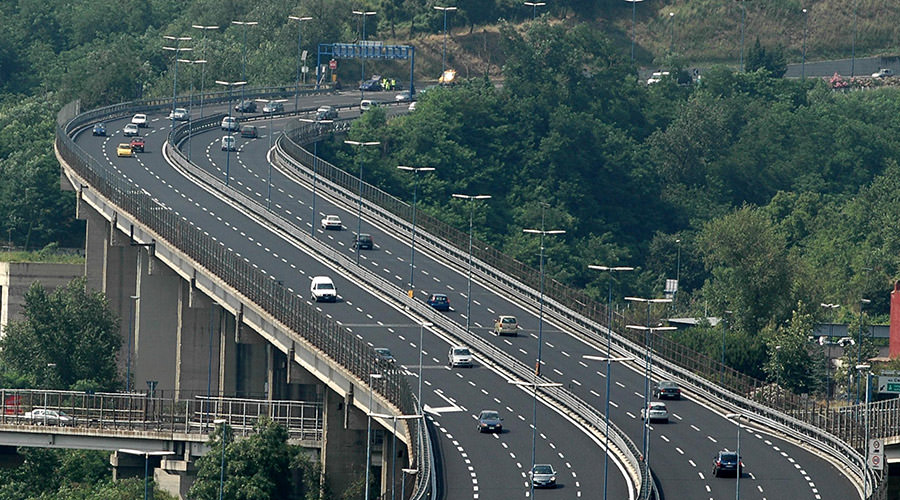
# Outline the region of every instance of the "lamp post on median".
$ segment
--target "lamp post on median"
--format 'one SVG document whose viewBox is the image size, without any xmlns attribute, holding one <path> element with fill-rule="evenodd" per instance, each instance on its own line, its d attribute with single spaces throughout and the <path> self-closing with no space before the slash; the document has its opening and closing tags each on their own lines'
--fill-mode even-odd
<svg viewBox="0 0 900 500">
<path fill-rule="evenodd" d="M 229 94 L 228 103 L 228 109 L 229 127 L 231 125 L 232 112 L 231 114 L 232 106 L 230 105 L 231 99 L 231 89 L 236 86 L 241 86 L 242 89 L 246 82 L 246 81 L 231 82 L 216 80 L 217 84 L 225 86 L 228 90 Z M 225 181 L 225 185 L 228 186 L 230 178 L 230 154 L 231 148 L 230 146 L 226 148 L 226 160 Z M 232 130 L 228 130 L 229 134 L 233 132 Z"/>
<path fill-rule="evenodd" d="M 362 31 L 361 42 L 365 43 L 366 37 L 366 17 L 374 15 L 378 12 L 374 11 L 361 11 L 353 10 L 352 14 L 361 16 L 362 20 Z M 363 56 L 361 59 L 361 79 L 360 83 L 365 82 L 365 62 L 366 54 L 363 54 Z M 360 88 L 360 92 L 361 100 L 364 96 L 364 91 L 361 84 Z"/>
<path fill-rule="evenodd" d="M 315 120 L 303 118 L 300 118 L 299 121 L 309 123 L 314 123 L 316 128 L 316 140 L 312 143 L 314 144 L 313 165 L 313 184 L 311 206 L 311 222 L 310 226 L 311 237 L 315 238 L 315 227 L 316 210 L 315 212 L 317 189 L 317 161 L 318 163 L 317 151 L 318 137 L 320 130 L 319 128 L 321 124 L 332 124 L 334 120 Z"/>
<path fill-rule="evenodd" d="M 417 193 L 419 172 L 435 171 L 435 167 L 421 167 L 397 166 L 398 169 L 414 172 L 414 193 L 412 209 L 412 226 L 411 247 L 410 270 L 410 278 L 409 283 L 411 293 L 414 288 L 414 268 L 415 246 L 416 218 Z"/>
<path fill-rule="evenodd" d="M 243 41 L 242 46 L 242 73 L 241 80 L 245 82 L 247 81 L 246 74 L 246 26 L 254 26 L 259 23 L 255 21 L 236 21 L 232 20 L 230 24 L 238 25 L 242 26 Z M 245 101 L 244 100 L 244 91 L 242 86 L 241 91 L 241 102 Z"/>
<path fill-rule="evenodd" d="M 206 51 L 207 45 L 205 39 L 205 35 L 206 31 L 219 29 L 220 27 L 216 25 L 204 25 L 194 24 L 192 27 L 200 30 L 203 35 L 201 39 L 201 43 L 203 47 L 201 56 L 204 60 L 206 57 Z M 201 71 L 200 101 L 200 117 L 203 118 L 203 101 L 205 78 L 205 65 L 203 65 Z"/>
<path fill-rule="evenodd" d="M 180 47 L 180 42 L 193 40 L 191 37 L 181 36 L 164 35 L 163 38 L 175 42 L 175 47 L 163 46 L 163 50 L 174 51 L 175 53 L 174 73 L 173 76 L 173 96 L 172 105 L 171 128 L 174 131 L 175 123 L 175 112 L 177 96 L 177 81 L 178 59 L 178 55 L 180 52 L 194 50 L 189 47 Z"/>
<path fill-rule="evenodd" d="M 606 356 L 583 355 L 582 358 L 597 361 L 606 362 L 607 367 L 606 374 L 606 393 L 605 397 L 604 428 L 604 445 L 605 451 L 603 473 L 603 500 L 607 500 L 608 465 L 609 449 L 609 417 L 610 395 L 610 366 L 612 362 L 622 362 L 631 361 L 635 358 L 629 356 L 623 357 L 610 357 L 608 353 Z"/>
<path fill-rule="evenodd" d="M 395 467 L 397 454 L 396 453 L 396 432 L 397 420 L 403 420 L 420 419 L 425 416 L 420 414 L 412 415 L 394 415 L 386 414 L 370 413 L 370 418 L 373 417 L 387 419 L 392 419 L 393 423 L 391 454 L 391 500 L 394 500 L 395 496 L 394 497 L 395 490 L 394 486 L 396 481 Z"/>
<path fill-rule="evenodd" d="M 536 7 L 540 6 L 544 6 L 547 4 L 544 2 L 533 2 L 528 1 L 524 2 L 525 7 L 526 6 L 531 6 L 533 10 L 533 15 L 532 20 L 534 21 L 536 18 Z"/>
<path fill-rule="evenodd" d="M 188 158 L 190 162 L 192 158 L 192 135 L 193 137 L 192 128 L 192 108 L 194 89 L 194 72 L 192 71 L 189 97 L 188 114 L 188 127 L 189 131 L 188 138 Z M 200 64 L 202 66 L 208 62 L 202 59 L 198 60 L 194 60 L 178 59 L 178 61 L 192 65 Z"/>
<path fill-rule="evenodd" d="M 268 160 L 267 189 L 267 209 L 270 209 L 271 203 L 271 188 L 272 184 L 271 182 L 272 162 Z M 274 110 L 269 114 L 268 120 L 269 124 L 268 126 L 269 150 L 271 150 L 273 141 L 274 131 L 272 119 L 274 115 Z M 260 98 L 255 101 L 266 103 L 282 103 L 287 101 L 287 99 L 264 99 Z"/>
<path fill-rule="evenodd" d="M 422 400 L 422 371 L 423 365 L 423 348 L 424 328 L 433 326 L 433 323 L 428 322 L 424 322 L 420 324 L 419 358 L 418 377 L 418 400 L 420 408 L 424 408 Z"/>
<path fill-rule="evenodd" d="M 558 383 L 538 383 L 539 374 L 536 369 L 532 382 L 513 380 L 507 381 L 513 385 L 531 387 L 534 405 L 532 421 L 532 439 L 531 468 L 530 470 L 533 475 L 534 468 L 536 461 L 536 436 L 537 432 L 536 411 L 536 397 L 538 388 L 560 387 L 564 384 Z M 533 476 L 529 483 L 529 498 L 534 498 L 534 483 Z"/>
<path fill-rule="evenodd" d="M 626 2 L 630 2 L 632 5 L 632 29 L 631 52 L 631 62 L 634 63 L 635 57 L 636 20 L 636 3 L 643 1 L 644 0 L 625 0 Z"/>
<path fill-rule="evenodd" d="M 445 71 L 445 61 L 447 33 L 447 11 L 456 11 L 458 7 L 452 7 L 434 6 L 434 9 L 441 11 L 443 11 L 443 15 L 444 19 L 443 28 L 444 33 L 443 34 L 442 57 L 442 76 Z"/>
<path fill-rule="evenodd" d="M 295 16 L 291 15 L 287 17 L 291 20 L 294 20 L 298 22 L 298 48 L 296 84 L 295 105 L 295 111 L 299 111 L 299 97 L 302 61 L 301 59 L 302 45 L 302 22 L 314 19 L 310 16 Z"/>
<path fill-rule="evenodd" d="M 176 454 L 172 451 L 148 451 L 132 449 L 119 449 L 118 451 L 123 453 L 140 456 L 143 455 L 145 459 L 144 495 L 144 500 L 148 500 L 149 496 L 149 456 L 166 456 Z"/>
<path fill-rule="evenodd" d="M 589 269 L 591 269 L 609 273 L 609 286 L 607 310 L 608 321 L 607 325 L 606 362 L 606 384 L 605 407 L 605 437 L 607 448 L 608 446 L 610 391 L 611 367 L 611 362 L 614 361 L 611 355 L 612 308 L 612 293 L 613 273 L 633 271 L 634 267 L 613 267 L 594 265 L 588 265 Z M 604 458 L 604 477 L 603 500 L 607 500 L 607 488 L 606 481 L 608 477 L 608 451 Z M 594 357 L 584 356 L 585 358 L 599 360 L 599 358 Z"/>
<path fill-rule="evenodd" d="M 868 479 L 867 474 L 868 470 L 869 440 L 868 436 L 869 430 L 869 395 L 871 383 L 871 365 L 867 364 L 856 364 L 856 370 L 860 373 L 858 378 L 862 378 L 864 372 L 865 372 L 866 382 L 865 405 L 864 442 L 864 451 L 863 455 L 866 461 L 865 465 L 862 470 L 862 476 L 864 488 L 863 494 L 864 492 L 863 498 L 868 498 Z"/>
<path fill-rule="evenodd" d="M 737 457 L 736 484 L 735 489 L 735 499 L 740 500 L 740 480 L 742 472 L 741 450 L 740 439 L 742 423 L 741 422 L 741 418 L 746 418 L 741 413 L 731 413 L 726 415 L 726 418 L 736 420 L 738 429 L 737 432 L 737 451 L 736 449 Z"/>
<path fill-rule="evenodd" d="M 376 373 L 369 373 L 369 401 L 367 415 L 367 436 L 366 459 L 365 488 L 365 494 L 364 499 L 369 500 L 369 481 L 371 461 L 371 432 L 372 412 L 371 412 L 373 396 L 373 380 L 382 378 L 383 375 Z"/>
<path fill-rule="evenodd" d="M 672 299 L 653 299 L 634 297 L 624 297 L 629 301 L 638 302 L 647 304 L 647 313 L 646 326 L 632 325 L 626 325 L 626 328 L 631 329 L 640 330 L 645 333 L 645 368 L 644 411 L 648 408 L 650 401 L 650 388 L 652 372 L 652 343 L 653 333 L 657 331 L 666 331 L 675 330 L 677 327 L 650 327 L 650 321 L 651 305 L 654 303 L 669 303 Z M 649 463 L 650 442 L 649 437 L 650 419 L 645 414 L 644 423 L 642 427 L 642 442 L 644 458 L 644 465 L 649 478 Z"/>
<path fill-rule="evenodd" d="M 363 164 L 361 158 L 361 153 L 358 149 L 357 153 L 359 166 L 358 189 L 358 205 L 357 230 L 355 242 L 356 260 L 356 264 L 359 265 L 360 259 L 359 239 L 361 236 L 361 215 L 363 179 Z M 376 146 L 382 144 L 378 141 L 361 142 L 357 141 L 345 140 L 344 143 L 347 144 L 357 146 L 358 148 L 370 146 Z"/>
<path fill-rule="evenodd" d="M 458 194 L 454 193 L 451 197 L 470 201 L 469 235 L 468 256 L 467 287 L 467 291 L 466 296 L 467 300 L 466 313 L 466 334 L 468 334 L 470 329 L 471 291 L 472 261 L 473 224 L 475 205 L 474 201 L 490 199 L 492 195 L 472 195 Z"/>
</svg>

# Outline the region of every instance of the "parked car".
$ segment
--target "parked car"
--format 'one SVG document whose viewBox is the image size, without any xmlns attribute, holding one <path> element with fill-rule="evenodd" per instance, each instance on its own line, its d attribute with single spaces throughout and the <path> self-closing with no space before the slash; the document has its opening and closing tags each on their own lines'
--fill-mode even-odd
<svg viewBox="0 0 900 500">
<path fill-rule="evenodd" d="M 889 76 L 893 76 L 894 73 L 892 69 L 886 68 L 880 68 L 879 70 L 871 75 L 874 78 L 884 78 Z"/>
<path fill-rule="evenodd" d="M 37 408 L 25 413 L 23 419 L 27 422 L 34 425 L 48 425 L 71 426 L 76 425 L 76 419 L 62 411 L 41 408 Z"/>
<path fill-rule="evenodd" d="M 252 113 L 257 111 L 257 106 L 255 101 L 249 100 L 245 100 L 240 102 L 234 106 L 234 110 L 238 112 L 245 113 Z"/>
<path fill-rule="evenodd" d="M 666 405 L 661 402 L 650 402 L 646 408 L 642 408 L 640 414 L 641 420 L 657 421 L 668 422 L 669 417 Z"/>
<path fill-rule="evenodd" d="M 282 102 L 277 102 L 271 101 L 273 102 L 266 102 L 262 109 L 263 113 L 279 113 L 284 111 L 284 106 Z"/>
<path fill-rule="evenodd" d="M 132 151 L 137 152 L 144 152 L 145 148 L 145 139 L 141 137 L 135 137 L 131 140 L 130 145 Z"/>
<path fill-rule="evenodd" d="M 376 355 L 378 360 L 390 363 L 395 363 L 395 359 L 388 348 L 375 348 Z"/>
<path fill-rule="evenodd" d="M 502 419 L 496 410 L 482 410 L 478 417 L 477 430 L 482 433 L 487 432 L 495 432 L 499 433 L 502 432 Z"/>
<path fill-rule="evenodd" d="M 227 116 L 222 119 L 221 126 L 221 130 L 232 131 L 239 131 L 239 123 L 236 117 Z"/>
<path fill-rule="evenodd" d="M 124 125 L 123 132 L 123 136 L 128 137 L 136 136 L 140 133 L 138 125 L 131 123 Z"/>
<path fill-rule="evenodd" d="M 106 136 L 106 128 L 104 123 L 100 122 L 93 125 L 92 131 L 92 135 L 95 136 Z"/>
<path fill-rule="evenodd" d="M 411 101 L 413 96 L 412 95 L 411 91 L 407 90 L 400 93 L 395 96 L 395 101 L 400 102 L 406 102 Z"/>
<path fill-rule="evenodd" d="M 327 215 L 321 219 L 321 226 L 323 230 L 342 230 L 343 226 L 340 217 L 337 215 Z"/>
<path fill-rule="evenodd" d="M 231 135 L 226 135 L 221 138 L 221 151 L 236 151 L 236 140 L 235 136 Z"/>
<path fill-rule="evenodd" d="M 505 335 L 517 336 L 518 325 L 516 317 L 507 315 L 502 315 L 495 319 L 493 333 L 498 336 Z"/>
<path fill-rule="evenodd" d="M 371 235 L 366 233 L 361 233 L 356 237 L 354 239 L 353 244 L 353 248 L 361 250 L 370 250 L 374 249 L 374 241 Z"/>
<path fill-rule="evenodd" d="M 317 109 L 315 117 L 316 120 L 332 120 L 338 118 L 338 111 L 334 107 L 329 105 L 330 106 L 322 106 Z"/>
<path fill-rule="evenodd" d="M 359 86 L 359 90 L 372 92 L 384 90 L 381 84 L 381 77 L 376 75 L 369 80 L 365 81 Z"/>
<path fill-rule="evenodd" d="M 448 358 L 449 356 L 449 363 L 451 367 L 469 367 L 473 366 L 473 357 L 469 349 L 464 346 L 455 346 L 450 348 Z"/>
<path fill-rule="evenodd" d="M 530 472 L 532 483 L 535 488 L 555 488 L 556 484 L 557 474 L 554 468 L 549 464 L 535 464 L 533 468 Z"/>
<path fill-rule="evenodd" d="M 430 295 L 426 302 L 430 306 L 437 310 L 442 311 L 446 311 L 450 310 L 450 305 L 449 298 L 444 294 L 440 293 L 436 293 Z"/>
<path fill-rule="evenodd" d="M 131 123 L 136 125 L 142 128 L 148 126 L 148 119 L 146 114 L 139 113 L 134 115 L 131 120 Z"/>
<path fill-rule="evenodd" d="M 130 143 L 119 143 L 116 150 L 117 157 L 133 157 L 133 152 Z"/>
<path fill-rule="evenodd" d="M 654 392 L 658 399 L 670 398 L 673 399 L 681 399 L 681 390 L 676 382 L 663 380 L 658 383 Z"/>
<path fill-rule="evenodd" d="M 337 300 L 337 296 L 336 289 L 332 280 L 326 276 L 317 276 L 312 278 L 310 289 L 312 299 L 316 302 L 322 301 L 333 302 Z"/>
<path fill-rule="evenodd" d="M 377 101 L 366 99 L 364 99 L 360 101 L 360 110 L 363 112 L 376 107 L 379 105 Z"/>
<path fill-rule="evenodd" d="M 246 138 L 258 138 L 258 131 L 256 126 L 250 125 L 243 125 L 240 130 L 241 137 Z"/>
<path fill-rule="evenodd" d="M 725 474 L 742 474 L 743 464 L 736 452 L 727 450 L 720 450 L 717 454 L 713 461 L 712 474 L 716 477 Z"/>
<path fill-rule="evenodd" d="M 190 119 L 189 112 L 184 108 L 176 108 L 168 114 L 168 119 L 173 119 L 177 121 L 187 121 Z"/>
</svg>

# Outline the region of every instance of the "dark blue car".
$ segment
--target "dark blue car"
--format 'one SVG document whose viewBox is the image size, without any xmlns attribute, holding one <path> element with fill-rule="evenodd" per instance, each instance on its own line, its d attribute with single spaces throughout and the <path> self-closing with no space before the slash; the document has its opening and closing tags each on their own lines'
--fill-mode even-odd
<svg viewBox="0 0 900 500">
<path fill-rule="evenodd" d="M 450 305 L 448 297 L 444 294 L 435 293 L 437 294 L 431 294 L 428 300 L 427 299 L 427 304 L 437 310 L 442 311 L 447 311 L 450 309 Z"/>
<path fill-rule="evenodd" d="M 95 136 L 106 136 L 106 129 L 104 124 L 102 123 L 96 123 L 93 127 L 92 131 L 92 135 Z"/>
</svg>

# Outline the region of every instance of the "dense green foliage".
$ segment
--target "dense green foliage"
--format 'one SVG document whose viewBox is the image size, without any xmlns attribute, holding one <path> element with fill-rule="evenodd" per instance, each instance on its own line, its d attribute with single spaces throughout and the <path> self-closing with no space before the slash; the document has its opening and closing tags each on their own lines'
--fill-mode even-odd
<svg viewBox="0 0 900 500">
<path fill-rule="evenodd" d="M 24 321 L 10 322 L 0 343 L 0 357 L 5 371 L 23 377 L 29 386 L 35 388 L 74 390 L 97 390 L 112 391 L 121 387 L 116 366 L 116 357 L 122 342 L 118 327 L 118 319 L 110 310 L 105 296 L 100 292 L 86 291 L 84 278 L 79 278 L 53 291 L 46 290 L 38 281 L 25 293 Z"/>
</svg>

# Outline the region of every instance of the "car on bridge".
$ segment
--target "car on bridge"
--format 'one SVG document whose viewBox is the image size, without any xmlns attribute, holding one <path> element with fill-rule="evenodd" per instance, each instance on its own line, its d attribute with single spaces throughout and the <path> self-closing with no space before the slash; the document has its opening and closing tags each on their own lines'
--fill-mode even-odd
<svg viewBox="0 0 900 500">
<path fill-rule="evenodd" d="M 139 135 L 139 130 L 138 125 L 131 123 L 125 125 L 122 132 L 124 137 L 131 137 Z"/>
<path fill-rule="evenodd" d="M 668 398 L 677 400 L 681 398 L 681 390 L 677 384 L 673 381 L 664 380 L 658 383 L 654 391 L 657 399 L 663 399 Z"/>
<path fill-rule="evenodd" d="M 365 233 L 361 233 L 356 237 L 355 237 L 352 245 L 354 249 L 365 250 L 370 250 L 374 249 L 374 242 L 373 238 L 371 234 Z"/>
<path fill-rule="evenodd" d="M 37 425 L 47 425 L 70 426 L 76 425 L 76 421 L 75 417 L 70 416 L 62 411 L 42 408 L 38 408 L 25 413 L 23 420 L 30 424 Z"/>
<path fill-rule="evenodd" d="M 642 420 L 646 419 L 651 422 L 656 421 L 668 422 L 669 417 L 666 405 L 660 402 L 651 402 L 646 408 L 642 408 L 640 414 L 641 421 Z"/>
<path fill-rule="evenodd" d="M 236 138 L 232 135 L 224 135 L 221 140 L 221 151 L 236 151 Z"/>
<path fill-rule="evenodd" d="M 535 488 L 556 488 L 557 473 L 551 464 L 535 464 L 533 468 L 530 472 L 532 483 Z"/>
<path fill-rule="evenodd" d="M 496 410 L 482 410 L 478 417 L 477 429 L 480 433 L 491 432 L 502 433 L 502 419 Z"/>
<path fill-rule="evenodd" d="M 121 143 L 117 145 L 116 151 L 117 157 L 133 157 L 133 151 L 130 143 Z"/>
<path fill-rule="evenodd" d="M 330 214 L 322 218 L 320 223 L 323 230 L 342 230 L 343 226 L 340 217 L 337 215 Z"/>
<path fill-rule="evenodd" d="M 262 112 L 268 114 L 279 113 L 284 111 L 284 106 L 282 102 L 271 101 L 266 103 L 263 107 Z"/>
<path fill-rule="evenodd" d="M 317 302 L 321 301 L 334 302 L 337 300 L 337 295 L 335 286 L 331 278 L 324 276 L 317 276 L 312 278 L 310 286 L 310 290 L 313 301 Z"/>
<path fill-rule="evenodd" d="M 322 106 L 317 109 L 315 117 L 315 120 L 319 121 L 322 120 L 332 120 L 338 118 L 338 111 L 332 106 L 328 105 L 326 106 Z"/>
<path fill-rule="evenodd" d="M 227 116 L 223 118 L 221 124 L 221 129 L 228 131 L 239 131 L 239 123 L 237 117 Z"/>
<path fill-rule="evenodd" d="M 396 361 L 391 352 L 388 348 L 375 348 L 376 356 L 376 361 L 381 361 L 391 363 L 395 363 Z"/>
<path fill-rule="evenodd" d="M 190 117 L 189 112 L 184 108 L 176 108 L 168 114 L 168 119 L 178 121 L 188 121 Z"/>
<path fill-rule="evenodd" d="M 136 125 L 141 128 L 149 126 L 149 122 L 146 114 L 140 113 L 133 115 L 131 123 Z"/>
<path fill-rule="evenodd" d="M 448 358 L 449 356 L 449 363 L 451 367 L 473 367 L 473 357 L 469 349 L 464 346 L 455 346 L 450 348 Z"/>
<path fill-rule="evenodd" d="M 234 106 L 234 110 L 238 112 L 245 113 L 252 113 L 257 111 L 257 106 L 255 102 L 251 100 L 245 100 L 240 102 Z"/>
<path fill-rule="evenodd" d="M 258 138 L 258 130 L 256 126 L 252 125 L 243 125 L 240 130 L 241 137 L 246 138 Z"/>
<path fill-rule="evenodd" d="M 715 477 L 719 477 L 724 474 L 742 474 L 743 465 L 736 452 L 727 450 L 720 450 L 713 461 L 713 466 L 712 473 Z"/>
<path fill-rule="evenodd" d="M 499 336 L 508 335 L 517 336 L 518 326 L 516 316 L 502 315 L 495 320 L 494 325 L 493 334 Z"/>
<path fill-rule="evenodd" d="M 106 128 L 104 123 L 100 122 L 93 125 L 92 131 L 92 135 L 95 136 L 106 136 Z"/>
<path fill-rule="evenodd" d="M 134 137 L 130 142 L 130 146 L 133 152 L 144 152 L 145 148 L 145 139 L 142 137 Z"/>
<path fill-rule="evenodd" d="M 450 304 L 449 299 L 446 294 L 439 293 L 435 293 L 430 295 L 426 302 L 430 306 L 439 311 L 450 311 Z"/>
</svg>

